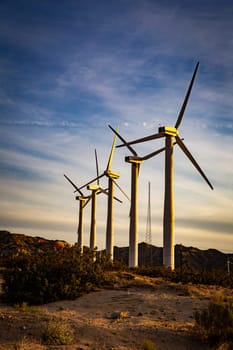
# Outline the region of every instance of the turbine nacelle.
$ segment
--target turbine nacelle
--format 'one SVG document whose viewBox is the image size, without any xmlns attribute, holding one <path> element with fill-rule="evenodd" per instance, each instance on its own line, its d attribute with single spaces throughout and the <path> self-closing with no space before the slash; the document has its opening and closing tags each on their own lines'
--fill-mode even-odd
<svg viewBox="0 0 233 350">
<path fill-rule="evenodd" d="M 136 163 L 140 164 L 144 161 L 143 160 L 141 157 L 137 156 L 126 156 L 125 158 L 125 162 L 132 163 Z"/>
<path fill-rule="evenodd" d="M 98 184 L 94 184 L 93 185 L 89 185 L 88 184 L 87 189 L 91 191 L 96 191 L 100 189 L 100 186 Z"/>
<path fill-rule="evenodd" d="M 81 196 L 76 196 L 76 198 L 75 196 L 76 200 L 82 201 L 86 201 L 87 197 Z"/>
<path fill-rule="evenodd" d="M 169 126 L 161 126 L 163 127 L 159 127 L 158 132 L 160 133 L 164 133 L 164 135 L 175 136 L 173 137 L 178 136 L 178 131 L 175 127 Z"/>
<path fill-rule="evenodd" d="M 111 178 L 112 179 L 118 179 L 120 176 L 120 174 L 109 169 L 107 170 L 105 170 L 104 173 L 106 176 Z"/>
</svg>

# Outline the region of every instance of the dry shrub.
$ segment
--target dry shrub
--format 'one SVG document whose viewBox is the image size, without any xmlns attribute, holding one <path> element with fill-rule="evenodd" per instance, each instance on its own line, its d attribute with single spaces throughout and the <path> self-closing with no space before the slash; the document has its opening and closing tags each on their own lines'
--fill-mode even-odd
<svg viewBox="0 0 233 350">
<path fill-rule="evenodd" d="M 74 332 L 70 325 L 66 322 L 62 320 L 58 321 L 59 320 L 49 320 L 47 324 L 44 327 L 44 329 L 42 333 L 42 340 L 44 344 L 49 345 L 71 345 L 75 342 Z"/>
<path fill-rule="evenodd" d="M 146 338 L 143 342 L 142 347 L 143 345 L 143 350 L 157 350 L 156 346 L 151 340 L 147 339 Z"/>
<path fill-rule="evenodd" d="M 24 337 L 14 345 L 14 350 L 44 350 L 46 349 L 45 346 L 44 346 L 35 340 L 27 337 Z"/>
<path fill-rule="evenodd" d="M 37 305 L 59 300 L 74 299 L 78 297 L 85 292 L 89 292 L 95 288 L 108 283 L 105 274 L 106 260 L 104 259 L 93 262 L 93 255 L 88 251 L 82 256 L 76 247 L 72 247 L 56 252 L 51 251 L 50 253 L 33 255 L 32 256 L 24 255 L 17 256 L 12 262 L 11 267 L 4 271 L 4 280 L 2 300 L 11 304 L 19 304 L 26 303 L 30 305 Z"/>
<path fill-rule="evenodd" d="M 227 344 L 233 341 L 233 304 L 231 300 L 226 300 L 223 295 L 217 295 L 212 299 L 211 299 L 207 308 L 203 310 L 194 312 L 194 316 L 199 333 L 202 338 L 208 340 L 212 344 L 220 344 L 226 342 Z"/>
<path fill-rule="evenodd" d="M 14 307 L 17 311 L 22 312 L 39 313 L 43 313 L 42 309 L 39 308 L 35 306 L 31 306 L 26 303 L 27 302 L 21 302 L 23 303 L 18 303 L 14 305 Z"/>
</svg>

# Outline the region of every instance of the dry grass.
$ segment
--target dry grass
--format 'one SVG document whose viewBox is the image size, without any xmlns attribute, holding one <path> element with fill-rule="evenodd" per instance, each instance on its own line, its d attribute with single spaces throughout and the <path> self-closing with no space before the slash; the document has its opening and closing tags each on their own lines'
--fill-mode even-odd
<svg viewBox="0 0 233 350">
<path fill-rule="evenodd" d="M 42 344 L 31 338 L 28 337 L 24 337 L 14 345 L 14 350 L 46 350 L 46 347 L 42 345 Z"/>
<path fill-rule="evenodd" d="M 197 350 L 206 348 L 199 339 L 194 339 L 193 334 L 195 322 L 193 315 L 195 310 L 200 310 L 206 308 L 210 299 L 217 294 L 217 298 L 232 297 L 232 290 L 208 286 L 185 285 L 172 283 L 158 278 L 148 278 L 126 274 L 113 273 L 115 284 L 113 289 L 101 290 L 87 294 L 75 300 L 57 302 L 40 306 L 40 312 L 32 312 L 29 306 L 23 305 L 17 308 L 11 308 L 0 304 L 0 350 L 45 350 L 44 346 L 40 343 L 43 327 L 51 319 L 57 320 L 59 324 L 68 323 L 75 332 L 76 342 L 72 345 L 63 346 L 57 344 L 56 349 L 109 350 L 143 350 L 143 340 L 149 340 L 157 350 L 167 349 L 172 350 Z M 226 344 L 217 350 L 230 350 Z M 55 349 L 54 345 L 47 345 L 46 349 Z M 114 313 L 125 316 L 117 318 L 113 317 Z M 58 330 L 54 329 L 51 334 L 56 334 Z"/>
</svg>

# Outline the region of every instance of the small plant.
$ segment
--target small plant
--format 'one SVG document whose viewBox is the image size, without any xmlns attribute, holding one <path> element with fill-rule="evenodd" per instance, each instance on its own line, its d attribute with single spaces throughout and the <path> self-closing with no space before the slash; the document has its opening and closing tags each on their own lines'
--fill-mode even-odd
<svg viewBox="0 0 233 350">
<path fill-rule="evenodd" d="M 42 340 L 44 344 L 49 345 L 69 345 L 73 344 L 75 340 L 74 333 L 73 329 L 71 327 L 67 322 L 63 321 L 50 320 L 46 325 L 44 328 L 42 335 Z"/>
<path fill-rule="evenodd" d="M 144 340 L 142 346 L 143 344 L 143 350 L 157 350 L 156 346 L 151 340 L 147 339 Z"/>
<path fill-rule="evenodd" d="M 45 350 L 45 347 L 39 343 L 37 342 L 33 339 L 27 338 L 28 337 L 23 337 L 23 338 L 16 343 L 15 342 L 14 349 L 15 350 Z"/>
<path fill-rule="evenodd" d="M 217 296 L 212 299 L 209 303 L 208 308 L 200 311 L 196 311 L 194 314 L 195 319 L 198 330 L 202 338 L 207 339 L 211 343 L 220 343 L 226 341 L 232 341 L 233 337 L 233 306 L 232 301 L 228 300 L 229 301 L 225 301 L 222 297 Z"/>
<path fill-rule="evenodd" d="M 14 305 L 14 307 L 17 311 L 22 312 L 38 313 L 42 313 L 42 310 L 39 308 L 35 306 L 30 306 L 25 302 L 21 302 L 23 303 L 18 303 Z"/>
</svg>

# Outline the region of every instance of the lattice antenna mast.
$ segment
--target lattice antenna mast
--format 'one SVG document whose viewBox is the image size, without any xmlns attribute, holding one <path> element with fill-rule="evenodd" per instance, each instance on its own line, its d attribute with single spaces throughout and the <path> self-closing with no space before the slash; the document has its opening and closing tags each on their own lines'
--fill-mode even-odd
<svg viewBox="0 0 233 350">
<path fill-rule="evenodd" d="M 151 244 L 152 244 L 151 229 L 151 204 L 150 187 L 150 182 L 148 182 L 148 198 L 147 215 L 146 231 L 146 235 L 145 239 L 146 243 Z"/>
</svg>

